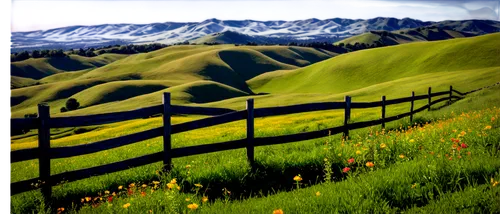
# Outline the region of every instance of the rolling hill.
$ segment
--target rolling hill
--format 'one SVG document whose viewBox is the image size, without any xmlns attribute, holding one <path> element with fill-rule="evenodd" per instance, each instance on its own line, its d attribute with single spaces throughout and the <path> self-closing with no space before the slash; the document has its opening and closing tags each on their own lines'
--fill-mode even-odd
<svg viewBox="0 0 500 214">
<path fill-rule="evenodd" d="M 500 22 L 488 20 L 470 20 L 456 21 L 426 22 L 409 18 L 400 19 L 385 17 L 378 17 L 370 19 L 350 19 L 336 18 L 320 20 L 312 18 L 312 19 L 289 21 L 226 20 L 210 19 L 199 22 L 189 22 L 185 23 L 171 22 L 144 24 L 108 24 L 88 26 L 72 26 L 60 28 L 27 32 L 12 32 L 12 51 L 61 48 L 75 48 L 106 45 L 115 43 L 120 44 L 126 43 L 130 44 L 161 43 L 169 44 L 194 40 L 205 36 L 223 32 L 230 31 L 251 36 L 258 36 L 262 38 L 274 39 L 278 38 L 292 40 L 296 42 L 307 40 L 329 40 L 330 42 L 360 34 L 373 30 L 380 30 L 391 31 L 428 26 L 437 26 L 444 29 L 480 34 L 496 32 L 500 29 Z"/>
<path fill-rule="evenodd" d="M 270 46 L 265 47 L 224 45 L 210 46 L 174 46 L 148 53 L 132 55 L 110 64 L 98 68 L 71 72 L 61 72 L 41 79 L 45 84 L 12 90 L 11 107 L 13 117 L 18 117 L 31 112 L 36 112 L 36 104 L 42 102 L 50 102 L 52 113 L 59 113 L 59 109 L 64 106 L 65 100 L 71 97 L 77 98 L 80 102 L 83 110 L 97 105 L 123 102 L 132 98 L 155 93 L 162 90 L 172 90 L 174 98 L 178 99 L 178 103 L 203 103 L 245 95 L 253 94 L 246 83 L 247 80 L 264 73 L 276 70 L 289 70 L 309 65 L 336 56 L 336 53 L 310 48 Z M 143 106 L 148 102 L 135 102 L 140 98 L 136 98 L 133 105 Z M 208 96 L 202 94 L 212 89 L 218 92 Z M 106 111 L 106 108 L 97 108 L 101 111 Z M 155 102 L 162 101 L 155 97 Z"/>
<path fill-rule="evenodd" d="M 114 54 L 104 54 L 99 56 L 93 57 L 84 57 L 76 55 L 71 55 L 67 57 L 36 58 L 32 58 L 25 60 L 11 63 L 11 76 L 15 76 L 20 77 L 29 78 L 38 80 L 51 75 L 66 72 L 76 71 L 85 69 L 101 67 L 115 61 L 123 58 L 128 55 Z"/>
<path fill-rule="evenodd" d="M 335 43 L 337 45 L 341 43 L 354 45 L 356 43 L 363 43 L 371 46 L 375 44 L 379 46 L 387 46 L 408 43 L 422 41 L 434 41 L 450 39 L 468 37 L 474 36 L 478 35 L 469 33 L 433 27 L 429 28 L 425 27 L 423 28 L 418 28 L 402 30 L 392 31 L 371 31 L 342 40 Z"/>
<path fill-rule="evenodd" d="M 359 89 L 381 83 L 424 74 L 440 72 L 456 72 L 475 69 L 495 67 L 500 66 L 500 33 L 486 35 L 470 38 L 420 43 L 416 43 L 359 51 L 346 54 L 299 69 L 288 71 L 270 72 L 254 78 L 248 82 L 253 92 L 278 93 L 340 93 Z"/>
</svg>

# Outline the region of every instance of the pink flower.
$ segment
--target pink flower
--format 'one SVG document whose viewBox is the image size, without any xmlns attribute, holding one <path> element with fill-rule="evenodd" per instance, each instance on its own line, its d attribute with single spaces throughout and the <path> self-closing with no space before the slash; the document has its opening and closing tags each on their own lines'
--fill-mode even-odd
<svg viewBox="0 0 500 214">
<path fill-rule="evenodd" d="M 348 167 L 344 167 L 346 168 L 343 168 L 343 172 L 346 173 L 350 171 L 352 169 Z"/>
</svg>

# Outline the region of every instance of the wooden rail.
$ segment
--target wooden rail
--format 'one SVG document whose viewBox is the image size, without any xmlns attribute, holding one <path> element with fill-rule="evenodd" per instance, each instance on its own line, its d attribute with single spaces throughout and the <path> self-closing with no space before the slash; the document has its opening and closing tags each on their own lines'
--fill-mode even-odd
<svg viewBox="0 0 500 214">
<path fill-rule="evenodd" d="M 415 92 L 409 97 L 388 100 L 383 95 L 381 101 L 371 102 L 351 102 L 351 97 L 346 96 L 344 102 L 326 102 L 254 109 L 254 99 L 248 99 L 246 110 L 236 111 L 229 109 L 182 106 L 170 105 L 170 93 L 163 94 L 163 104 L 130 111 L 83 116 L 50 118 L 49 111 L 49 106 L 41 104 L 38 106 L 39 118 L 11 118 L 11 126 L 16 128 L 29 129 L 38 129 L 39 146 L 35 148 L 11 151 L 11 163 L 35 159 L 39 159 L 39 177 L 27 180 L 11 183 L 11 195 L 40 188 L 45 198 L 50 200 L 51 194 L 51 187 L 64 181 L 69 182 L 124 170 L 157 162 L 163 161 L 165 172 L 172 169 L 172 158 L 176 158 L 242 148 L 246 148 L 248 161 L 252 166 L 254 162 L 254 148 L 258 146 L 264 146 L 295 142 L 324 137 L 333 134 L 343 133 L 344 137 L 348 137 L 349 131 L 381 124 L 383 129 L 386 123 L 410 116 L 412 122 L 414 114 L 423 111 L 440 102 L 457 100 L 468 94 L 482 89 L 461 93 L 450 86 L 450 90 L 432 93 L 430 87 L 426 95 L 415 96 Z M 140 132 L 88 144 L 72 146 L 50 148 L 50 128 L 70 127 L 96 125 L 149 117 L 158 114 L 163 114 L 163 126 Z M 263 137 L 254 137 L 254 118 L 335 109 L 344 109 L 344 125 L 321 130 L 281 136 Z M 52 175 L 50 175 L 50 160 L 84 155 L 120 147 L 160 136 L 163 137 L 164 147 L 163 151 L 114 163 Z M 242 139 L 218 143 L 177 148 L 171 148 L 171 135 L 192 130 L 233 122 L 246 119 L 247 137 Z M 352 109 L 374 108 L 381 107 L 381 118 L 376 120 L 350 123 Z M 175 125 L 171 125 L 170 121 L 173 114 L 186 114 L 209 115 L 214 117 L 206 118 Z M 389 117 L 386 117 L 386 106 L 411 102 L 409 112 Z M 414 101 L 427 99 L 429 103 L 414 110 Z M 432 101 L 432 97 L 444 96 L 449 96 Z M 40 185 L 33 186 L 34 182 Z M 453 93 L 460 95 L 455 97 Z"/>
</svg>

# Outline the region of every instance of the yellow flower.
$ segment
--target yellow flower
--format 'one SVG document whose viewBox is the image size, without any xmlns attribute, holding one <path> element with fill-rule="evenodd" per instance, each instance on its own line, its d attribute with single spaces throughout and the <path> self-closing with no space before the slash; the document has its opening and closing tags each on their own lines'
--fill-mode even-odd
<svg viewBox="0 0 500 214">
<path fill-rule="evenodd" d="M 190 198 L 187 198 L 184 200 L 189 201 L 190 201 Z"/>
<path fill-rule="evenodd" d="M 118 189 L 119 190 L 123 189 L 123 186 L 119 186 Z"/>
<path fill-rule="evenodd" d="M 385 143 L 381 143 L 380 145 L 380 149 L 385 149 L 387 147 Z"/>
<path fill-rule="evenodd" d="M 404 154 L 400 154 L 399 157 L 403 159 L 404 157 L 405 159 L 405 155 Z"/>
<path fill-rule="evenodd" d="M 276 209 L 278 210 L 274 210 L 273 213 L 274 214 L 284 214 L 283 210 L 281 209 Z"/>
<path fill-rule="evenodd" d="M 180 190 L 181 189 L 180 186 L 175 187 L 178 189 L 176 190 Z"/>
<path fill-rule="evenodd" d="M 493 127 L 489 125 L 485 127 L 484 130 L 488 130 L 492 128 Z"/>
<path fill-rule="evenodd" d="M 135 183 L 131 183 L 130 185 L 129 183 L 129 187 L 135 187 Z"/>
<path fill-rule="evenodd" d="M 175 185 L 171 183 L 168 183 L 167 186 L 169 189 L 172 189 Z"/>
<path fill-rule="evenodd" d="M 357 155 L 360 155 L 361 153 L 360 149 L 359 151 L 358 149 L 356 152 Z"/>
<path fill-rule="evenodd" d="M 114 192 L 111 194 L 114 196 L 116 196 L 116 193 Z"/>
<path fill-rule="evenodd" d="M 90 201 L 91 199 L 91 197 L 85 197 L 86 202 Z"/>
<path fill-rule="evenodd" d="M 124 203 L 123 208 L 125 208 L 126 209 L 132 205 L 129 203 L 125 204 Z"/>
<path fill-rule="evenodd" d="M 368 162 L 367 161 L 366 166 L 370 168 L 374 167 L 374 163 L 372 162 Z"/>
<path fill-rule="evenodd" d="M 409 141 L 410 143 L 414 143 L 416 141 L 414 139 L 410 139 Z"/>
<path fill-rule="evenodd" d="M 176 182 L 176 178 L 173 179 L 169 182 L 172 184 L 176 184 L 177 180 Z"/>
<path fill-rule="evenodd" d="M 316 196 L 318 197 L 322 194 L 319 192 L 320 191 L 316 192 Z"/>
<path fill-rule="evenodd" d="M 298 182 L 302 181 L 302 179 L 300 175 L 298 175 L 294 177 L 293 180 Z"/>
<path fill-rule="evenodd" d="M 148 186 L 145 184 L 143 184 L 142 187 L 145 188 Z"/>
<path fill-rule="evenodd" d="M 107 194 L 110 194 L 110 191 L 107 190 L 103 193 Z"/>
<path fill-rule="evenodd" d="M 494 187 L 498 185 L 499 183 L 500 182 L 496 181 L 491 185 Z"/>
<path fill-rule="evenodd" d="M 204 203 L 208 201 L 208 197 L 207 196 L 203 196 L 202 199 L 203 204 Z"/>
<path fill-rule="evenodd" d="M 201 188 L 204 186 L 200 184 L 195 184 L 196 187 Z"/>
<path fill-rule="evenodd" d="M 412 189 L 416 187 L 418 185 L 416 183 L 411 186 Z"/>
<path fill-rule="evenodd" d="M 161 182 L 157 181 L 153 181 L 154 186 L 155 185 L 157 185 Z"/>
<path fill-rule="evenodd" d="M 198 208 L 198 204 L 194 203 L 187 205 L 188 208 L 192 210 L 196 210 Z"/>
</svg>

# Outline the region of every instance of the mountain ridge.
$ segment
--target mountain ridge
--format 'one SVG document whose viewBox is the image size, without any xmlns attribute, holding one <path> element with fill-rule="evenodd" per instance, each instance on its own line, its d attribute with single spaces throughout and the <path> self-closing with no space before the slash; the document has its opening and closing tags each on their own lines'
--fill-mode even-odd
<svg viewBox="0 0 500 214">
<path fill-rule="evenodd" d="M 12 44 L 11 51 L 53 47 L 72 48 L 98 46 L 103 44 L 118 43 L 140 44 L 149 43 L 163 43 L 167 44 L 180 43 L 197 39 L 207 35 L 228 31 L 254 36 L 299 40 L 329 39 L 335 41 L 372 30 L 385 30 L 389 31 L 433 25 L 449 29 L 457 28 L 463 31 L 471 30 L 481 34 L 498 32 L 500 28 L 500 22 L 488 20 L 467 20 L 457 21 L 427 22 L 409 18 L 400 19 L 385 17 L 378 17 L 371 19 L 351 19 L 335 18 L 322 20 L 318 19 L 312 19 L 289 21 L 229 20 L 209 19 L 199 22 L 171 22 L 144 24 L 107 24 L 83 26 L 73 26 L 44 30 L 24 32 L 13 32 L 11 38 Z"/>
</svg>

